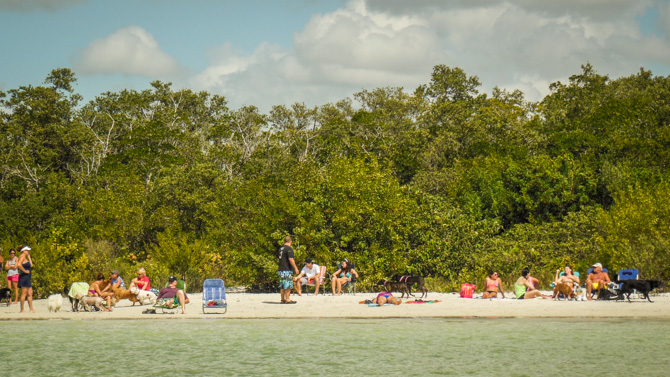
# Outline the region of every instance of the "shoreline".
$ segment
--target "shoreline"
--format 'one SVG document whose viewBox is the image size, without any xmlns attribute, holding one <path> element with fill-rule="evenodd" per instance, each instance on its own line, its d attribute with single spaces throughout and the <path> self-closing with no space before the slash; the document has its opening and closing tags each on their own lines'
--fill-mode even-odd
<svg viewBox="0 0 670 377">
<path fill-rule="evenodd" d="M 141 314 L 149 305 L 133 305 L 128 299 L 119 301 L 112 312 L 71 312 L 69 300 L 64 297 L 61 309 L 58 313 L 49 313 L 46 299 L 33 300 L 36 313 L 19 313 L 19 304 L 8 306 L 0 303 L 0 321 L 25 320 L 98 320 L 117 319 L 121 320 L 154 319 L 376 319 L 489 319 L 512 318 L 601 319 L 628 319 L 633 318 L 656 319 L 670 319 L 670 294 L 663 293 L 652 297 L 653 304 L 641 299 L 634 299 L 631 303 L 619 301 L 556 301 L 552 299 L 534 299 L 530 300 L 502 299 L 460 298 L 458 293 L 441 293 L 429 292 L 425 300 L 439 300 L 439 302 L 417 304 L 404 302 L 397 306 L 372 307 L 358 302 L 374 298 L 377 293 L 360 293 L 353 295 L 334 296 L 330 294 L 290 296 L 297 304 L 279 304 L 279 293 L 227 293 L 228 311 L 224 314 L 219 314 L 222 310 L 212 309 L 203 314 L 201 293 L 188 293 L 191 302 L 186 307 L 186 314 L 182 315 L 180 310 L 173 314 Z"/>
</svg>

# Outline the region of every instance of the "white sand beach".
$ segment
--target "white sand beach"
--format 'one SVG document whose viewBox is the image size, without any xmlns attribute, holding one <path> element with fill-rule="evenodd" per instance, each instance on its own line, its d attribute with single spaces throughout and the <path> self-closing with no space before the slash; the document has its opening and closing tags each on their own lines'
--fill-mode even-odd
<svg viewBox="0 0 670 377">
<path fill-rule="evenodd" d="M 0 305 L 0 320 L 49 319 L 97 319 L 206 318 L 228 318 L 245 319 L 268 318 L 419 318 L 478 317 L 489 318 L 502 317 L 557 318 L 651 318 L 670 319 L 670 294 L 662 294 L 652 297 L 653 304 L 641 299 L 635 299 L 632 303 L 609 301 L 557 301 L 550 299 L 519 300 L 513 299 L 498 299 L 488 300 L 475 298 L 469 299 L 460 298 L 458 293 L 441 293 L 429 292 L 427 300 L 439 300 L 439 302 L 418 304 L 404 302 L 398 306 L 371 307 L 358 302 L 374 298 L 377 293 L 360 293 L 353 295 L 334 296 L 330 294 L 290 296 L 297 304 L 280 304 L 280 293 L 265 294 L 243 293 L 231 293 L 227 294 L 228 308 L 227 314 L 211 314 L 221 310 L 208 310 L 207 315 L 202 312 L 202 293 L 188 293 L 191 303 L 186 306 L 186 314 L 145 314 L 141 313 L 150 306 L 133 305 L 128 299 L 118 302 L 113 312 L 71 312 L 69 301 L 64 297 L 62 309 L 56 313 L 49 313 L 46 299 L 34 300 L 35 313 L 19 313 L 19 305 Z"/>
</svg>

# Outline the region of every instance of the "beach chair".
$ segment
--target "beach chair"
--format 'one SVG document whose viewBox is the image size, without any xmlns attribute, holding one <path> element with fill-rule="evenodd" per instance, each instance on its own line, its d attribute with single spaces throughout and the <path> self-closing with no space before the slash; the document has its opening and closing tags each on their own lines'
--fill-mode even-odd
<svg viewBox="0 0 670 377">
<path fill-rule="evenodd" d="M 206 310 L 223 309 L 222 315 L 227 312 L 227 304 L 225 290 L 225 285 L 223 279 L 206 279 L 203 283 L 203 295 L 202 297 L 203 313 L 206 313 Z"/>
<path fill-rule="evenodd" d="M 172 314 L 176 313 L 177 309 L 181 309 L 181 305 L 177 302 L 175 298 L 166 298 L 168 299 L 162 298 L 164 299 L 157 299 L 153 306 L 157 313 L 159 308 L 162 313 L 168 313 Z M 186 284 L 184 280 L 178 280 L 176 288 L 186 292 Z M 165 287 L 169 287 L 169 283 L 166 283 Z"/>
<path fill-rule="evenodd" d="M 623 283 L 623 281 L 628 280 L 637 280 L 639 277 L 639 271 L 636 269 L 623 269 L 618 271 L 618 275 L 617 276 L 619 283 L 618 287 L 620 291 L 621 290 Z M 633 292 L 634 297 L 638 297 L 637 291 L 635 289 Z"/>
<path fill-rule="evenodd" d="M 68 293 L 69 298 L 72 308 L 73 313 L 79 305 L 79 300 L 75 298 L 79 293 L 85 296 L 88 294 L 89 284 L 86 282 L 76 282 L 72 284 Z"/>
<path fill-rule="evenodd" d="M 582 289 L 580 285 L 576 285 L 576 283 L 573 288 L 574 293 L 578 293 Z M 580 273 L 576 271 L 573 271 L 573 273 L 576 277 L 580 278 L 580 282 L 581 282 Z M 561 271 L 559 275 L 559 277 L 561 277 L 565 275 L 565 271 Z M 550 285 L 551 289 L 555 288 L 555 284 L 553 281 Z M 557 298 L 564 298 L 562 293 L 558 293 L 559 297 Z"/>
<path fill-rule="evenodd" d="M 325 280 L 326 272 L 327 269 L 325 265 L 321 265 L 320 268 L 319 274 L 318 278 L 320 282 L 321 293 L 325 295 L 326 289 L 324 289 L 324 284 Z M 316 287 L 316 282 L 317 281 L 313 280 L 303 284 L 303 286 L 307 286 Z M 297 282 L 298 285 L 301 282 Z"/>
<path fill-rule="evenodd" d="M 351 279 L 351 280 L 343 285 L 343 290 L 345 290 L 346 289 L 349 294 L 356 295 L 356 288 L 357 280 L 356 276 L 352 274 Z M 355 269 L 355 267 L 354 263 L 351 263 L 352 269 L 356 270 Z M 338 268 L 338 269 L 341 268 L 341 264 Z"/>
</svg>

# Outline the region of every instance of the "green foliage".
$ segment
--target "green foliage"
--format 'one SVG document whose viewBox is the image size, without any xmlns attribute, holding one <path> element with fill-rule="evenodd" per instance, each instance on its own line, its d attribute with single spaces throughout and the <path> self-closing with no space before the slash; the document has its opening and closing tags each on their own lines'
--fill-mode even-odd
<svg viewBox="0 0 670 377">
<path fill-rule="evenodd" d="M 362 276 L 361 286 L 372 290 L 375 281 L 406 273 L 427 275 L 432 288 L 454 290 L 464 281 L 481 283 L 488 269 L 498 270 L 510 285 L 523 267 L 530 266 L 546 285 L 556 269 L 572 263 L 581 272 L 597 260 L 612 269 L 637 267 L 644 277 L 668 279 L 668 207 L 662 199 L 668 196 L 670 149 L 670 79 L 642 70 L 632 76 L 612 79 L 587 64 L 566 82 L 550 84 L 551 93 L 538 103 L 527 102 L 520 91 L 493 90 L 490 97 L 479 93 L 480 80 L 455 67 L 435 66 L 428 83 L 411 92 L 390 87 L 362 91 L 340 101 L 312 108 L 300 103 L 276 106 L 266 115 L 253 105 L 229 110 L 225 97 L 184 89 L 175 91 L 170 83 L 152 82 L 150 90 L 106 92 L 80 107 L 81 96 L 74 92 L 75 75 L 70 69 L 55 69 L 41 86 L 23 86 L 0 94 L 0 243 L 5 247 L 23 242 L 34 246 L 35 284 L 39 296 L 57 292 L 76 281 L 88 281 L 115 268 L 128 280 L 143 266 L 157 287 L 176 274 L 195 290 L 206 277 L 222 277 L 230 285 L 249 285 L 265 290 L 276 289 L 276 251 L 285 235 L 292 235 L 298 265 L 309 255 L 332 272 L 340 259 L 350 258 Z"/>
</svg>

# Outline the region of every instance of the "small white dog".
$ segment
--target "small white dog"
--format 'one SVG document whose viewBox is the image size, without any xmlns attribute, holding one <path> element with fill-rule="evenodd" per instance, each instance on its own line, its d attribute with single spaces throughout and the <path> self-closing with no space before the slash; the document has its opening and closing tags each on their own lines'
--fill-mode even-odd
<svg viewBox="0 0 670 377">
<path fill-rule="evenodd" d="M 102 302 L 102 297 L 89 297 L 82 294 L 78 294 L 75 298 L 79 301 L 79 306 L 85 310 L 90 312 L 92 306 L 95 306 L 98 310 L 103 311 Z"/>
<path fill-rule="evenodd" d="M 136 296 L 140 303 L 140 304 L 145 305 L 151 304 L 151 305 L 155 304 L 157 296 L 152 292 L 150 291 L 146 291 L 140 290 Z"/>
<path fill-rule="evenodd" d="M 53 294 L 48 297 L 48 299 L 47 304 L 49 312 L 58 312 L 61 308 L 63 302 L 63 298 L 61 294 Z"/>
</svg>

